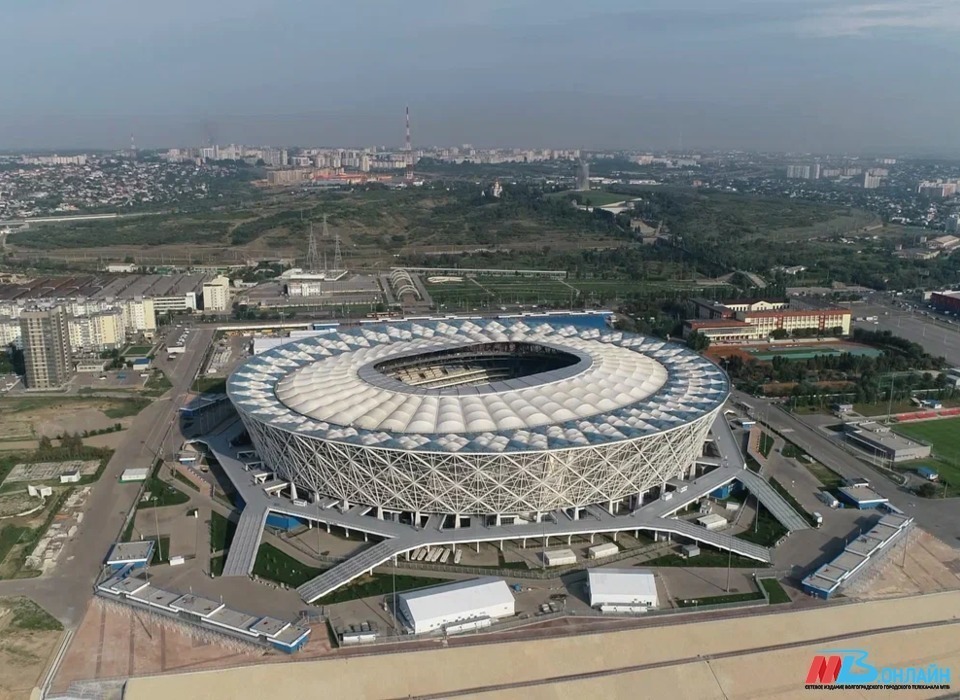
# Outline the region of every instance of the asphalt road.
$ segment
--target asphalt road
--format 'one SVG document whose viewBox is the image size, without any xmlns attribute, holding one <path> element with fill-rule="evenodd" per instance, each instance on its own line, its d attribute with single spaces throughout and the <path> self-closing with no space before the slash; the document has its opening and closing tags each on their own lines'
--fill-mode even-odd
<svg viewBox="0 0 960 700">
<path fill-rule="evenodd" d="M 932 355 L 945 357 L 951 366 L 960 366 L 960 323 L 949 324 L 942 320 L 886 304 L 879 299 L 863 305 L 858 305 L 853 309 L 855 317 L 866 316 L 877 316 L 877 322 L 854 322 L 855 327 L 867 330 L 888 330 L 894 334 L 922 345 L 926 351 Z"/>
<path fill-rule="evenodd" d="M 768 425 L 814 458 L 846 478 L 858 476 L 868 479 L 872 487 L 893 504 L 914 518 L 917 524 L 952 547 L 960 548 L 960 514 L 957 499 L 928 499 L 920 498 L 900 487 L 841 447 L 828 436 L 766 400 L 751 396 L 738 391 L 733 391 L 734 398 L 754 407 L 757 420 Z"/>
<path fill-rule="evenodd" d="M 181 438 L 176 419 L 177 409 L 182 405 L 215 332 L 212 327 L 192 332 L 183 355 L 171 364 L 161 357 L 156 360 L 156 365 L 165 371 L 174 386 L 166 394 L 149 405 L 135 418 L 100 479 L 93 486 L 82 524 L 75 537 L 62 554 L 57 566 L 51 574 L 40 578 L 0 581 L 0 596 L 23 595 L 31 597 L 69 628 L 78 624 L 92 595 L 92 587 L 110 547 L 120 534 L 126 515 L 133 505 L 139 491 L 140 483 L 119 483 L 119 475 L 126 468 L 151 467 L 160 451 L 168 454 L 178 448 Z"/>
</svg>

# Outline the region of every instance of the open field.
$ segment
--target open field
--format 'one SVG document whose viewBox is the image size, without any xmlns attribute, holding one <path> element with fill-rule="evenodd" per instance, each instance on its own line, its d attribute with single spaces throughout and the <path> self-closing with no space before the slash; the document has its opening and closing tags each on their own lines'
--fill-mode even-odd
<svg viewBox="0 0 960 700">
<path fill-rule="evenodd" d="M 114 427 L 118 419 L 137 415 L 150 401 L 142 397 L 116 398 L 61 396 L 26 396 L 22 397 L 7 397 L 0 399 L 0 450 L 4 441 L 30 440 L 42 435 L 53 437 L 65 434 L 82 434 L 86 431 L 102 430 Z"/>
<path fill-rule="evenodd" d="M 631 237 L 611 222 L 574 208 L 562 200 L 548 199 L 522 189 L 518 197 L 499 200 L 482 197 L 475 183 L 454 185 L 408 189 L 362 188 L 351 191 L 279 191 L 244 208 L 110 221 L 96 221 L 49 227 L 9 236 L 8 243 L 19 255 L 78 260 L 89 258 L 91 249 L 109 250 L 113 256 L 158 261 L 162 256 L 168 263 L 232 259 L 239 253 L 244 256 L 303 255 L 311 224 L 318 230 L 326 213 L 330 238 L 319 243 L 332 254 L 332 234 L 339 233 L 348 266 L 390 265 L 394 253 L 422 251 L 436 246 L 473 248 L 504 245 L 535 248 L 546 245 L 571 248 L 615 245 Z"/>
<path fill-rule="evenodd" d="M 922 440 L 932 444 L 934 459 L 919 460 L 914 464 L 903 466 L 914 469 L 923 464 L 939 470 L 941 479 L 954 488 L 960 487 L 960 417 L 950 419 L 934 420 L 905 424 L 897 424 L 895 431 L 911 438 Z"/>
<path fill-rule="evenodd" d="M 702 286 L 716 286 L 712 280 L 700 279 L 673 279 L 669 276 L 679 270 L 667 265 L 657 265 L 658 272 L 652 273 L 649 279 L 640 280 L 620 279 L 569 279 L 564 281 L 552 280 L 485 276 L 465 277 L 461 281 L 426 284 L 427 290 L 438 306 L 489 308 L 505 304 L 534 304 L 548 306 L 563 306 L 584 303 L 601 303 L 616 299 L 628 299 L 636 296 L 649 295 L 671 290 L 692 289 Z"/>
<path fill-rule="evenodd" d="M 62 627 L 59 622 L 30 600 L 23 598 L 0 598 L 0 698 L 8 700 L 29 698 L 32 688 L 38 684 L 44 669 L 60 638 Z"/>
</svg>

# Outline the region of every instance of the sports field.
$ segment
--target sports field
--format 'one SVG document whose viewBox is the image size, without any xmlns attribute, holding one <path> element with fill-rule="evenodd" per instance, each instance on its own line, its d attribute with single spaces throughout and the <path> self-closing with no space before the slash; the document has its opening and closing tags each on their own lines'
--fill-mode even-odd
<svg viewBox="0 0 960 700">
<path fill-rule="evenodd" d="M 762 361 L 770 361 L 777 357 L 793 360 L 807 360 L 819 356 L 837 356 L 848 353 L 859 356 L 876 357 L 883 353 L 879 350 L 859 345 L 843 343 L 832 343 L 821 345 L 793 346 L 778 348 L 765 348 L 747 349 L 748 353 L 755 359 Z"/>
<path fill-rule="evenodd" d="M 940 474 L 941 479 L 949 484 L 955 489 L 960 487 L 960 418 L 932 420 L 896 426 L 896 432 L 900 433 L 907 437 L 923 440 L 932 444 L 934 457 L 930 459 L 919 460 L 912 468 L 923 464 L 936 469 Z"/>
</svg>

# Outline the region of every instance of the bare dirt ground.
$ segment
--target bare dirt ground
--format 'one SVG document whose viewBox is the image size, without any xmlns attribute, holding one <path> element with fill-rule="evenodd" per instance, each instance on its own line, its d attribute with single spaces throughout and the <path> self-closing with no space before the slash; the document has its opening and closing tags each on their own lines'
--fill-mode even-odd
<svg viewBox="0 0 960 700">
<path fill-rule="evenodd" d="M 157 618 L 113 605 L 101 605 L 96 600 L 90 604 L 59 668 L 51 690 L 63 692 L 74 681 L 123 677 L 232 667 L 264 663 L 290 661 L 292 657 L 281 652 L 237 649 L 227 641 L 220 643 L 199 639 L 189 635 L 184 627 L 173 624 L 161 624 Z M 318 625 L 314 629 L 309 642 L 296 658 L 315 658 L 326 655 L 330 650 L 325 625 Z"/>
<path fill-rule="evenodd" d="M 42 675 L 62 635 L 62 631 L 23 629 L 14 623 L 14 617 L 7 600 L 0 600 L 0 700 L 24 700 L 29 697 L 33 688 L 39 684 Z"/>
<path fill-rule="evenodd" d="M 108 417 L 103 411 L 112 407 L 117 402 L 104 401 L 98 403 L 95 398 L 82 401 L 65 401 L 62 405 L 57 403 L 49 403 L 20 410 L 16 402 L 0 404 L 0 440 L 35 440 L 38 435 L 53 437 L 66 433 L 82 433 L 87 430 L 98 430 L 108 428 L 118 423 L 127 424 L 129 420 Z"/>
<path fill-rule="evenodd" d="M 845 595 L 867 600 L 914 594 L 921 594 L 960 589 L 960 553 L 926 532 L 916 528 L 906 543 L 906 554 L 905 558 L 903 543 L 899 544 L 871 571 L 847 590 Z"/>
</svg>

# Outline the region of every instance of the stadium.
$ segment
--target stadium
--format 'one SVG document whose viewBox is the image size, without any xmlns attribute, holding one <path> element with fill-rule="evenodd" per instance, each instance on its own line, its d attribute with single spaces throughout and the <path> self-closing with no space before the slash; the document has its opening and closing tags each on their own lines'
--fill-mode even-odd
<svg viewBox="0 0 960 700">
<path fill-rule="evenodd" d="M 246 360 L 229 379 L 227 389 L 262 462 L 292 487 L 294 499 L 337 499 L 343 509 L 361 505 L 374 508 L 378 517 L 420 525 L 428 515 L 450 516 L 453 527 L 470 524 L 470 517 L 494 524 L 534 520 L 551 511 L 599 506 L 611 514 L 637 507 L 647 495 L 655 495 L 668 479 L 691 475 L 707 434 L 730 389 L 721 369 L 685 347 L 650 337 L 532 318 L 410 320 L 339 328 L 332 332 L 292 341 Z"/>
</svg>

